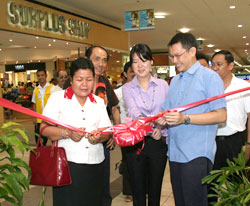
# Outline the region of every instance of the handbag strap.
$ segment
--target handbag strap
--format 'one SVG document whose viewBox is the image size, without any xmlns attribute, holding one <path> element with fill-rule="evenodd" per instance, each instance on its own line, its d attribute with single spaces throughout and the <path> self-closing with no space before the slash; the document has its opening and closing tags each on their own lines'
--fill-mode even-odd
<svg viewBox="0 0 250 206">
<path fill-rule="evenodd" d="M 42 146 L 42 142 L 41 137 L 44 130 L 44 129 L 48 127 L 50 125 L 46 125 L 44 126 L 40 129 L 39 136 L 36 147 L 37 148 L 40 146 L 38 145 Z"/>
</svg>

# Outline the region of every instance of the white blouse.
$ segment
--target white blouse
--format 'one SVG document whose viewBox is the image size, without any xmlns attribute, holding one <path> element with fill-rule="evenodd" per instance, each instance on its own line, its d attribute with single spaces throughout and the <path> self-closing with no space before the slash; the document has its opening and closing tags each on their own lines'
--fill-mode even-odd
<svg viewBox="0 0 250 206">
<path fill-rule="evenodd" d="M 74 94 L 71 98 L 65 97 L 65 90 L 53 93 L 48 100 L 45 108 L 43 111 L 43 115 L 69 125 L 79 128 L 86 128 L 85 131 L 90 132 L 99 128 L 107 127 L 111 126 L 111 124 L 103 99 L 97 96 L 92 94 L 92 97 L 94 97 L 94 102 L 88 97 L 83 108 L 79 103 Z M 104 155 L 103 144 L 99 143 L 94 145 L 89 143 L 88 139 L 83 137 L 79 142 L 74 142 L 71 138 L 66 139 L 62 139 L 58 141 L 58 146 L 65 148 L 68 161 L 84 164 L 96 164 L 101 163 L 104 159 Z"/>
</svg>

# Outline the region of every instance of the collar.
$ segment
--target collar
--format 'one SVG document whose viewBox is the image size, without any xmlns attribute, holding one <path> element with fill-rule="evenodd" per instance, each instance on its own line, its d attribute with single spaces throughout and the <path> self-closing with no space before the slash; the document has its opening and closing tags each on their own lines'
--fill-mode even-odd
<svg viewBox="0 0 250 206">
<path fill-rule="evenodd" d="M 202 66 L 200 65 L 199 61 L 195 61 L 197 62 L 191 66 L 187 71 L 181 73 L 182 75 L 181 76 L 185 74 L 190 74 L 191 75 L 195 74 L 195 73 L 199 68 L 200 67 Z"/>
<path fill-rule="evenodd" d="M 71 85 L 70 88 L 69 86 L 66 90 L 65 88 L 64 94 L 64 98 L 69 99 L 71 100 L 74 94 L 72 87 Z M 93 94 L 91 92 L 88 96 L 92 104 L 93 103 L 97 103 L 95 99 Z"/>
<path fill-rule="evenodd" d="M 140 87 L 140 86 L 137 76 L 135 76 L 131 82 L 132 87 Z M 151 75 L 150 77 L 149 84 L 149 85 L 153 84 L 158 85 L 157 78 L 156 78 Z"/>
<path fill-rule="evenodd" d="M 43 87 L 39 84 L 38 86 L 40 89 L 45 88 L 48 86 L 50 86 L 50 83 L 46 82 L 45 86 Z"/>
</svg>

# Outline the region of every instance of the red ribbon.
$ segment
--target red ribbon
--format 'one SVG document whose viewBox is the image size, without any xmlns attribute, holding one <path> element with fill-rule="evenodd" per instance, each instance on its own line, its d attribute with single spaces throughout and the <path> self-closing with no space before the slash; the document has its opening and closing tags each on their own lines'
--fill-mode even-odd
<svg viewBox="0 0 250 206">
<path fill-rule="evenodd" d="M 113 137 L 116 143 L 121 146 L 133 146 L 139 142 L 143 141 L 147 133 L 152 131 L 152 126 L 148 125 L 145 125 L 146 123 L 153 122 L 158 118 L 163 116 L 166 112 L 181 112 L 188 109 L 222 98 L 228 96 L 245 91 L 250 90 L 250 86 L 245 88 L 226 93 L 209 98 L 193 103 L 173 109 L 165 111 L 156 115 L 152 117 L 143 118 L 135 121 L 131 121 L 123 124 L 118 125 L 114 125 L 98 133 L 107 133 L 112 132 L 114 136 Z M 50 123 L 54 124 L 79 132 L 91 134 L 91 133 L 84 131 L 72 126 L 60 122 L 52 119 L 33 111 L 21 106 L 0 97 L 0 106 L 8 108 L 43 120 Z"/>
</svg>

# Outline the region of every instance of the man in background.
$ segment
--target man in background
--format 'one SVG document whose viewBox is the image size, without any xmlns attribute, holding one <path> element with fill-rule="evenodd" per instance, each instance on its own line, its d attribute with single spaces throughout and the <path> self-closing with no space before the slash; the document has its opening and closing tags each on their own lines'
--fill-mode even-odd
<svg viewBox="0 0 250 206">
<path fill-rule="evenodd" d="M 58 91 L 63 90 L 64 87 L 66 82 L 67 81 L 69 77 L 67 71 L 65 70 L 60 70 L 57 74 L 57 80 L 58 84 L 51 89 L 51 94 L 54 92 Z"/>
<path fill-rule="evenodd" d="M 42 114 L 44 108 L 47 102 L 47 101 L 51 94 L 51 89 L 53 88 L 53 84 L 49 84 L 46 79 L 47 79 L 47 73 L 45 69 L 38 69 L 36 73 L 38 82 L 39 85 L 35 87 L 34 92 L 33 90 L 32 100 L 33 106 L 33 110 L 40 114 Z M 41 119 L 36 118 L 34 119 L 35 129 L 35 133 L 38 134 L 40 133 L 40 129 Z M 43 145 L 46 145 L 47 143 L 47 138 L 43 136 L 42 135 Z M 36 144 L 38 140 L 38 136 L 35 135 L 35 136 Z"/>
<path fill-rule="evenodd" d="M 217 149 L 213 169 L 218 170 L 223 167 L 227 166 L 226 160 L 228 159 L 232 161 L 234 157 L 237 157 L 246 141 L 250 143 L 250 123 L 249 119 L 250 115 L 250 91 L 246 91 L 241 93 L 236 94 L 226 97 L 227 115 L 227 122 L 219 124 L 216 139 Z M 224 85 L 225 93 L 240 89 L 247 87 L 250 87 L 250 83 L 246 81 L 236 77 L 232 72 L 234 65 L 234 58 L 231 52 L 226 50 L 222 50 L 215 53 L 212 57 L 212 69 L 219 74 L 223 81 Z M 248 143 L 245 147 L 249 147 Z"/>
<path fill-rule="evenodd" d="M 97 88 L 98 83 L 102 82 L 105 84 L 108 103 L 107 108 L 108 113 L 111 117 L 112 114 L 113 123 L 115 124 L 119 124 L 120 122 L 120 115 L 119 110 L 117 106 L 119 102 L 116 96 L 108 79 L 105 77 L 103 75 L 106 70 L 109 57 L 108 53 L 106 49 L 100 46 L 91 46 L 91 47 L 87 49 L 85 54 L 87 58 L 89 58 L 92 62 L 94 66 L 95 72 L 95 76 L 94 93 Z M 102 206 L 111 206 L 112 200 L 112 198 L 110 194 L 110 149 L 114 149 L 114 141 L 112 137 L 105 143 L 104 144 L 105 165 L 104 184 L 104 205 Z"/>
</svg>

